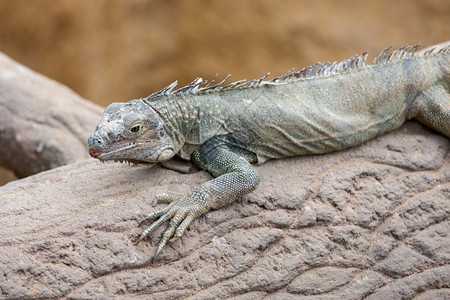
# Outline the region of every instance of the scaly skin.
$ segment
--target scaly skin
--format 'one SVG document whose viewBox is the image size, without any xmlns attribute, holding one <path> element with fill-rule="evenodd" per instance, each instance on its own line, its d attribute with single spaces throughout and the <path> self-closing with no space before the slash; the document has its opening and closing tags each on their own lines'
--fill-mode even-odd
<svg viewBox="0 0 450 300">
<path fill-rule="evenodd" d="M 366 53 L 337 64 L 321 64 L 269 81 L 258 80 L 222 87 L 223 81 L 215 86 L 211 85 L 198 89 L 203 80 L 197 79 L 189 85 L 177 91 L 172 91 L 176 83 L 144 99 L 133 100 L 126 103 L 114 103 L 106 108 L 102 119 L 88 141 L 91 156 L 103 160 L 117 160 L 153 162 L 164 162 L 177 155 L 208 171 L 216 178 L 201 185 L 186 196 L 179 199 L 174 199 L 165 194 L 155 196 L 157 200 L 171 203 L 165 208 L 149 214 L 146 219 L 160 218 L 142 232 L 138 242 L 163 223 L 171 220 L 155 254 L 159 254 L 172 236 L 180 237 L 194 219 L 212 209 L 218 209 L 254 190 L 259 182 L 259 176 L 251 164 L 290 156 L 338 151 L 356 145 L 399 127 L 408 119 L 414 118 L 450 138 L 450 48 L 445 46 L 426 53 L 414 54 L 416 47 L 405 47 L 391 53 L 383 51 L 372 65 L 365 66 Z"/>
</svg>

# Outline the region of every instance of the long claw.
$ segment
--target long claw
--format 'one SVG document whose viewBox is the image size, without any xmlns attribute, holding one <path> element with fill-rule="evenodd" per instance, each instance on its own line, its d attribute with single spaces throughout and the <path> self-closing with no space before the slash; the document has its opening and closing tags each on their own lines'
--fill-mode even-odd
<svg viewBox="0 0 450 300">
<path fill-rule="evenodd" d="M 175 232 L 174 236 L 177 237 L 177 238 L 182 236 L 190 224 L 195 218 L 193 215 L 188 215 L 178 227 Z"/>
<path fill-rule="evenodd" d="M 158 255 L 159 257 L 159 255 L 162 251 L 164 247 L 164 246 L 159 245 L 157 250 L 153 258 L 153 259 L 157 257 Z"/>
<path fill-rule="evenodd" d="M 168 241 L 173 235 L 178 226 L 181 222 L 183 218 L 183 214 L 176 214 L 172 219 L 159 244 L 155 256 L 157 256 L 163 249 L 167 243 Z"/>
<path fill-rule="evenodd" d="M 136 245 L 140 243 L 144 238 L 143 239 L 142 234 L 134 243 L 134 245 Z"/>
<path fill-rule="evenodd" d="M 151 224 L 148 228 L 144 230 L 139 238 L 136 242 L 136 244 L 143 240 L 146 237 L 153 231 L 163 223 L 173 216 L 174 212 L 171 213 L 169 212 L 159 218 L 158 220 Z"/>
<path fill-rule="evenodd" d="M 148 220 L 157 218 L 162 216 L 168 212 L 175 204 L 173 201 L 172 203 L 167 206 L 164 208 L 160 210 L 153 212 L 148 215 L 142 220 L 140 221 L 139 226 L 143 225 L 141 224 Z"/>
<path fill-rule="evenodd" d="M 203 202 L 205 198 L 205 190 L 200 189 L 196 192 L 192 192 L 187 196 L 179 199 L 175 199 L 167 194 L 158 194 L 155 199 L 165 202 L 172 202 L 163 209 L 153 212 L 143 219 L 141 223 L 147 220 L 157 218 L 150 226 L 145 229 L 136 241 L 137 244 L 148 236 L 153 231 L 166 221 L 170 220 L 169 225 L 165 231 L 159 243 L 155 253 L 154 258 L 158 256 L 161 253 L 168 242 L 173 237 L 178 238 L 182 236 L 188 227 L 195 218 L 209 210 L 209 207 Z"/>
</svg>

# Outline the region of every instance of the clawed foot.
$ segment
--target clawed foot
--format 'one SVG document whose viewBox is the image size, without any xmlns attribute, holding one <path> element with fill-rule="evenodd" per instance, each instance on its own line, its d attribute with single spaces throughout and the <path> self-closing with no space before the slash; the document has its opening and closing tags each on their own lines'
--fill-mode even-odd
<svg viewBox="0 0 450 300">
<path fill-rule="evenodd" d="M 155 197 L 156 201 L 160 202 L 171 203 L 163 209 L 151 213 L 140 222 L 140 226 L 144 222 L 151 219 L 158 219 L 145 229 L 135 243 L 137 244 L 148 236 L 148 235 L 162 224 L 170 219 L 169 225 L 164 234 L 158 246 L 155 257 L 162 251 L 169 239 L 173 236 L 177 238 L 182 236 L 192 221 L 205 210 L 200 207 L 195 199 L 191 194 L 184 198 L 177 199 L 166 194 L 160 194 Z"/>
</svg>

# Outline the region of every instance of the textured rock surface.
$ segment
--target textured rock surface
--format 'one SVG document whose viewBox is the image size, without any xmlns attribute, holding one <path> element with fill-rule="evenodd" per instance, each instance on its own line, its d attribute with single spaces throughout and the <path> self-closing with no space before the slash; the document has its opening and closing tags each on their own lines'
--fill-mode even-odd
<svg viewBox="0 0 450 300">
<path fill-rule="evenodd" d="M 0 145 L 0 164 L 12 170 L 19 177 L 23 177 L 73 162 L 88 158 L 86 142 L 101 116 L 102 108 L 85 100 L 66 87 L 46 77 L 36 73 L 24 66 L 12 60 L 0 52 Z"/>
<path fill-rule="evenodd" d="M 137 245 L 132 244 L 144 226 L 137 228 L 138 221 L 151 211 L 152 195 L 166 191 L 174 195 L 181 195 L 211 177 L 206 173 L 181 174 L 155 166 L 146 165 L 132 166 L 87 160 L 41 173 L 0 187 L 0 277 L 0 298 L 55 298 L 64 296 L 70 299 L 118 298 L 129 299 L 176 299 L 185 297 L 195 299 L 213 299 L 229 297 L 236 299 L 415 299 L 450 298 L 450 141 L 415 122 L 410 122 L 396 131 L 349 150 L 327 155 L 302 157 L 273 161 L 257 167 L 263 180 L 257 190 L 231 206 L 207 214 L 194 221 L 183 237 L 170 243 L 159 258 L 151 260 L 164 227 L 152 234 L 150 239 Z"/>
<path fill-rule="evenodd" d="M 143 97 L 175 80 L 182 84 L 186 84 L 198 76 L 210 79 L 217 73 L 222 76 L 231 73 L 233 80 L 257 78 L 270 71 L 272 75 L 277 76 L 294 67 L 298 69 L 317 62 L 341 60 L 367 50 L 373 58 L 383 47 L 422 43 L 426 46 L 448 40 L 450 36 L 448 17 L 450 13 L 450 0 L 372 0 L 360 1 L 348 0 L 334 1 L 286 0 L 281 3 L 271 0 L 245 1 L 234 0 L 220 1 L 197 0 L 183 1 L 125 1 L 121 0 L 67 1 L 44 0 L 32 1 L 2 0 L 0 4 L 0 50 L 29 67 L 69 86 L 84 97 L 105 106 L 111 102 Z M 5 172 L 0 167 L 0 185 L 12 179 L 10 173 L 5 179 Z M 38 149 L 38 144 L 32 144 L 30 149 Z"/>
</svg>

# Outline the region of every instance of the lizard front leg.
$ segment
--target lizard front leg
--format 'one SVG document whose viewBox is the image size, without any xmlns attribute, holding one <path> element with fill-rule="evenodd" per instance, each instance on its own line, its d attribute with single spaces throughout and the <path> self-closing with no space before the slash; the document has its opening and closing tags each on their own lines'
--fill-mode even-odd
<svg viewBox="0 0 450 300">
<path fill-rule="evenodd" d="M 232 147 L 222 141 L 213 138 L 201 146 L 191 155 L 191 159 L 197 166 L 208 171 L 216 178 L 205 183 L 195 189 L 186 196 L 179 199 L 164 199 L 172 202 L 168 206 L 161 210 L 149 214 L 144 220 L 159 218 L 146 229 L 142 233 L 137 242 L 141 241 L 159 226 L 170 219 L 169 225 L 160 242 L 157 250 L 155 256 L 159 254 L 172 236 L 178 237 L 182 236 L 185 231 L 194 219 L 212 209 L 217 209 L 232 203 L 245 194 L 254 190 L 259 182 L 259 175 L 249 162 L 255 162 L 256 158 L 253 154 Z"/>
</svg>

